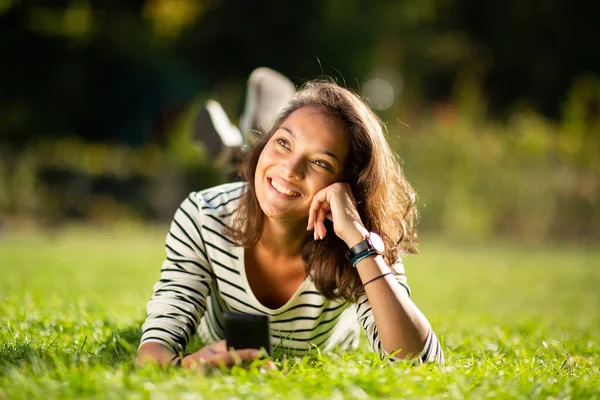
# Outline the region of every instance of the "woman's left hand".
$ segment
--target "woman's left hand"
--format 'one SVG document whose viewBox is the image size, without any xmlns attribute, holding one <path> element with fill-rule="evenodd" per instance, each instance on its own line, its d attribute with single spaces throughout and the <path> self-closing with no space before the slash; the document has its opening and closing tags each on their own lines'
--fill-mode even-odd
<svg viewBox="0 0 600 400">
<path fill-rule="evenodd" d="M 349 248 L 350 247 L 362 240 L 367 232 L 362 223 L 350 185 L 343 182 L 337 182 L 320 190 L 313 198 L 310 208 L 307 230 L 314 229 L 315 240 L 324 238 L 327 234 L 327 230 L 324 224 L 325 217 L 333 222 L 334 233 L 348 244 Z"/>
</svg>

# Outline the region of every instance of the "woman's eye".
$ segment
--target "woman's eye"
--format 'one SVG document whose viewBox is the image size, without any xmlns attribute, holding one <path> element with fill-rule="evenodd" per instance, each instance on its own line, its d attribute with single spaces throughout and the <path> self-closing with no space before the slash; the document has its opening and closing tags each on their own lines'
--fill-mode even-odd
<svg viewBox="0 0 600 400">
<path fill-rule="evenodd" d="M 332 168 L 330 164 L 322 160 L 316 160 L 312 162 L 319 166 L 328 170 L 332 170 Z"/>
<path fill-rule="evenodd" d="M 279 138 L 278 140 L 277 138 L 277 143 L 282 146 L 286 148 L 289 148 L 288 142 L 286 140 Z"/>
</svg>

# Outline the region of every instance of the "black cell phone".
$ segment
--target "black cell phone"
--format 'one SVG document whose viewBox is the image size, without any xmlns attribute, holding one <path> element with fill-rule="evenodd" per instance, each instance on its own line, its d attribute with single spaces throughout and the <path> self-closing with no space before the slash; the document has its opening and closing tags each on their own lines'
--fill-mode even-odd
<svg viewBox="0 0 600 400">
<path fill-rule="evenodd" d="M 267 315 L 258 315 L 230 312 L 224 313 L 225 321 L 225 335 L 227 348 L 242 349 L 259 349 L 264 348 L 270 357 L 272 355 L 271 350 L 269 319 Z"/>
</svg>

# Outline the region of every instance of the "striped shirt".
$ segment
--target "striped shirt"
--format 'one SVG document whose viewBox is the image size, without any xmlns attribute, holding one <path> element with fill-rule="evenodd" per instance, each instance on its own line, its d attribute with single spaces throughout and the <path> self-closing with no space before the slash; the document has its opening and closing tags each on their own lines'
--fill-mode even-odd
<svg viewBox="0 0 600 400">
<path fill-rule="evenodd" d="M 383 349 L 368 300 L 365 294 L 354 304 L 341 300 L 330 300 L 323 297 L 316 289 L 313 282 L 307 277 L 286 304 L 277 309 L 267 308 L 256 299 L 249 285 L 244 264 L 244 248 L 237 246 L 224 234 L 224 228 L 231 225 L 240 199 L 245 189 L 245 183 L 232 183 L 193 193 L 186 198 L 176 212 L 166 239 L 166 258 L 162 265 L 160 279 L 154 287 L 154 292 L 147 306 L 148 315 L 143 327 L 142 344 L 148 342 L 160 342 L 177 353 L 184 351 L 192 335 L 197 333 L 205 344 L 224 339 L 223 313 L 229 311 L 269 316 L 272 346 L 296 354 L 306 353 L 316 346 L 326 352 L 335 349 L 354 349 L 358 346 L 359 328 L 363 329 L 373 349 L 383 357 L 387 355 Z M 419 359 L 424 362 L 444 362 L 440 344 L 431 330 Z M 396 279 L 405 290 L 405 295 L 410 296 L 402 263 L 398 262 L 392 266 Z"/>
</svg>

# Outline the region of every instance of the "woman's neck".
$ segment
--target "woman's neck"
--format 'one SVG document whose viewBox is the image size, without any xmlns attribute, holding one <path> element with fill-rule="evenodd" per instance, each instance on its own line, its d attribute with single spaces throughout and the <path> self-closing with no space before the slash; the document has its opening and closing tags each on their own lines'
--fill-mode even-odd
<svg viewBox="0 0 600 400">
<path fill-rule="evenodd" d="M 302 249 L 302 245 L 309 233 L 306 230 L 307 221 L 301 220 L 292 224 L 288 221 L 282 221 L 272 220 L 265 218 L 261 237 L 256 247 L 261 250 L 269 253 L 274 257 L 295 257 L 301 255 Z"/>
</svg>

